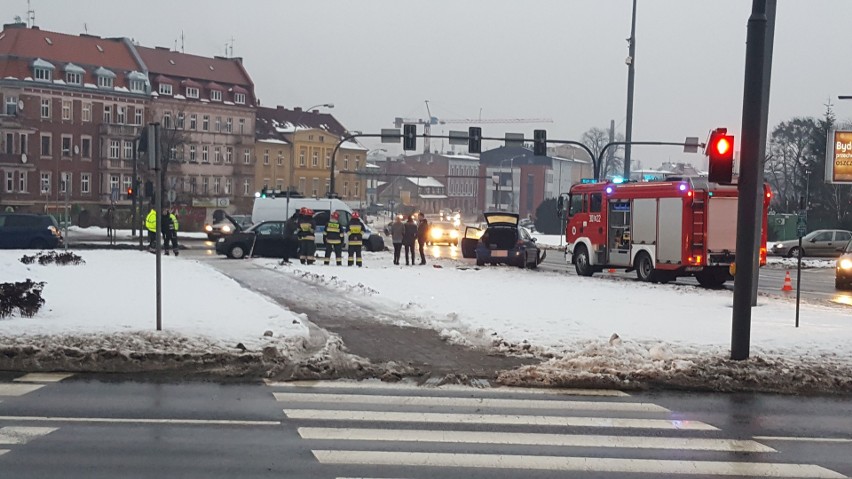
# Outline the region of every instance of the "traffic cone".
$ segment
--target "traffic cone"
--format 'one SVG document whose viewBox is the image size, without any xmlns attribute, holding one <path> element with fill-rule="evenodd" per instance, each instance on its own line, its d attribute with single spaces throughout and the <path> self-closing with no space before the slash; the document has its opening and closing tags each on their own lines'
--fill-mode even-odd
<svg viewBox="0 0 852 479">
<path fill-rule="evenodd" d="M 616 271 L 616 269 L 614 268 L 609 268 L 608 271 L 610 273 L 615 273 Z"/>
<path fill-rule="evenodd" d="M 784 291 L 793 291 L 793 288 L 791 279 L 789 271 L 787 271 L 785 277 L 783 286 L 781 290 Z"/>
</svg>

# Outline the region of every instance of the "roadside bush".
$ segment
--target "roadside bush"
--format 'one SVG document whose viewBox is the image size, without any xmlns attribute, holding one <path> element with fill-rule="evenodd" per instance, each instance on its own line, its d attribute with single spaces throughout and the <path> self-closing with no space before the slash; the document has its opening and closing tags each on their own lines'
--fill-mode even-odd
<svg viewBox="0 0 852 479">
<path fill-rule="evenodd" d="M 85 264 L 85 262 L 80 256 L 70 252 L 66 252 L 58 253 L 54 251 L 50 251 L 46 253 L 40 253 L 30 256 L 25 255 L 19 260 L 24 264 L 28 265 L 33 263 L 37 260 L 40 265 L 46 265 L 50 264 L 65 265 L 73 264 L 74 265 Z"/>
<path fill-rule="evenodd" d="M 17 308 L 23 317 L 33 317 L 45 302 L 41 295 L 45 282 L 40 282 L 36 283 L 29 279 L 23 282 L 7 283 L 0 283 L 0 319 L 10 316 Z"/>
<path fill-rule="evenodd" d="M 536 210 L 535 217 L 535 226 L 537 231 L 543 234 L 559 234 L 561 229 L 561 220 L 558 215 L 557 210 L 557 199 L 553 198 L 542 201 Z"/>
</svg>

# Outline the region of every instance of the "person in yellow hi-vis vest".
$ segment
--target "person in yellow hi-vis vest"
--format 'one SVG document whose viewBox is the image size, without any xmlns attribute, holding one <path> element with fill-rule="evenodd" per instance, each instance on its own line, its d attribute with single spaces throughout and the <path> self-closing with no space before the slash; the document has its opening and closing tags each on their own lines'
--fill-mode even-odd
<svg viewBox="0 0 852 479">
<path fill-rule="evenodd" d="M 360 216 L 358 212 L 353 212 L 348 229 L 349 233 L 348 242 L 348 254 L 347 265 L 351 266 L 356 262 L 358 267 L 362 267 L 362 256 L 363 230 L 364 226 L 360 219 Z"/>
<path fill-rule="evenodd" d="M 152 207 L 146 217 L 145 222 L 145 226 L 148 232 L 149 245 L 148 249 L 152 252 L 156 252 L 156 231 L 157 227 L 158 215 L 156 209 Z"/>
<path fill-rule="evenodd" d="M 331 213 L 330 221 L 327 224 L 324 237 L 324 241 L 326 246 L 325 252 L 325 256 L 323 261 L 324 265 L 329 265 L 332 253 L 336 255 L 335 259 L 336 265 L 341 266 L 342 264 L 342 244 L 341 227 L 339 221 L 339 211 L 335 211 Z"/>
</svg>

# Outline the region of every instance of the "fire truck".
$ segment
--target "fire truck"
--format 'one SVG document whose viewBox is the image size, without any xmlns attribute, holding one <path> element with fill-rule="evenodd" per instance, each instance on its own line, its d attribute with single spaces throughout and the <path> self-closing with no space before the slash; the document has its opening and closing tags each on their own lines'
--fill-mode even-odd
<svg viewBox="0 0 852 479">
<path fill-rule="evenodd" d="M 560 205 L 567 209 L 565 261 L 574 265 L 578 275 L 589 276 L 606 269 L 623 269 L 627 272 L 636 271 L 638 279 L 646 282 L 665 283 L 681 276 L 694 276 L 703 287 L 717 288 L 732 278 L 735 256 L 738 203 L 738 185 L 712 183 L 701 177 L 669 177 L 665 181 L 616 183 L 610 182 L 579 183 L 572 186 L 568 195 L 560 198 Z M 760 258 L 760 265 L 766 264 L 767 216 L 771 195 L 768 186 L 764 185 Z"/>
</svg>

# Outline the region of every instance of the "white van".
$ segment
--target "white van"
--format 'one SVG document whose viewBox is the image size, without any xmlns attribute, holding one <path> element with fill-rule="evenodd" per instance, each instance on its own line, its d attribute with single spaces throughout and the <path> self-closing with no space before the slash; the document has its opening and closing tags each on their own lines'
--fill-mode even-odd
<svg viewBox="0 0 852 479">
<path fill-rule="evenodd" d="M 335 198 L 289 198 L 289 208 L 286 197 L 268 198 L 255 198 L 252 214 L 252 221 L 255 225 L 265 221 L 285 221 L 302 208 L 308 208 L 314 211 L 314 219 L 316 223 L 316 242 L 319 247 L 324 247 L 323 238 L 326 226 L 332 211 L 337 211 L 340 216 L 339 220 L 342 228 L 347 229 L 353 210 L 342 200 Z M 384 251 L 384 239 L 379 235 L 373 235 L 369 227 L 365 225 L 363 234 L 364 250 L 369 251 Z M 362 222 L 366 221 L 362 217 Z"/>
</svg>

